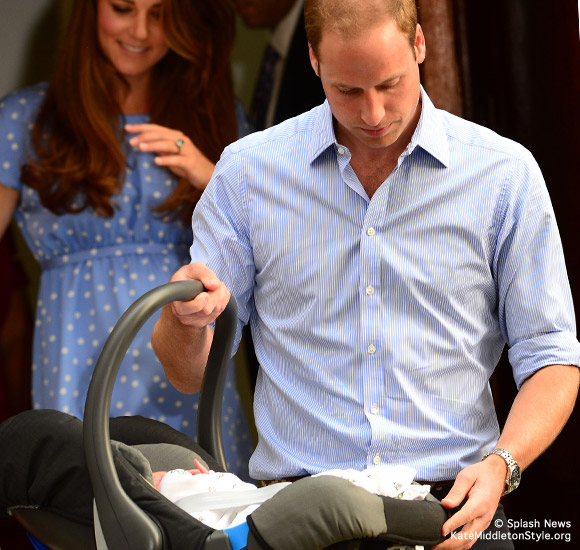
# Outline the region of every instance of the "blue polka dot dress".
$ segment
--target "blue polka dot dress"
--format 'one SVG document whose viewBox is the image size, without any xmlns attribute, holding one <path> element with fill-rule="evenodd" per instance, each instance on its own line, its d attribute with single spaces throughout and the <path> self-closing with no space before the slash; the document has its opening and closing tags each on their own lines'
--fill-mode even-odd
<svg viewBox="0 0 580 550">
<path fill-rule="evenodd" d="M 113 218 L 103 218 L 88 210 L 78 214 L 55 215 L 41 205 L 36 191 L 20 184 L 20 170 L 31 151 L 30 130 L 47 89 L 46 83 L 12 93 L 0 101 L 0 183 L 21 192 L 15 216 L 19 228 L 41 268 L 41 275 L 37 306 L 33 360 L 33 408 L 48 408 L 60 410 L 82 418 L 85 399 L 92 372 L 106 338 L 121 315 L 135 300 L 153 287 L 166 283 L 175 270 L 188 261 L 188 249 L 192 239 L 191 228 L 174 222 L 168 223 L 152 210 L 173 191 L 176 181 L 169 172 L 155 165 L 153 155 L 133 150 L 128 154 L 124 188 L 115 198 L 117 209 Z M 150 335 L 157 315 L 142 328 L 132 344 L 118 374 L 112 398 L 111 416 L 140 414 L 161 421 L 190 435 L 195 436 L 197 397 L 178 393 L 165 378 L 163 370 L 152 349 Z M 252 445 L 236 386 L 233 366 L 228 375 L 224 406 L 224 438 L 229 467 L 235 473 L 247 479 L 247 467 Z M 147 115 L 130 115 L 125 118 L 130 124 L 149 121 Z"/>
</svg>

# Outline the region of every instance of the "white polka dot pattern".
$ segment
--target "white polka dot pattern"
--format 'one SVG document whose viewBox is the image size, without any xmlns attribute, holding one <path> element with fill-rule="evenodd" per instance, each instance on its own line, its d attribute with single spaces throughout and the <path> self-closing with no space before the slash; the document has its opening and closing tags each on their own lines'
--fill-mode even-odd
<svg viewBox="0 0 580 550">
<path fill-rule="evenodd" d="M 106 219 L 88 211 L 75 215 L 56 216 L 41 205 L 36 192 L 20 185 L 20 169 L 31 149 L 29 129 L 46 91 L 46 85 L 39 85 L 10 94 L 0 101 L 0 184 L 22 191 L 15 218 L 30 249 L 42 267 L 35 328 L 33 379 L 33 402 L 35 408 L 53 408 L 81 417 L 92 370 L 106 338 L 119 317 L 133 301 L 153 287 L 165 283 L 179 266 L 188 261 L 187 251 L 192 239 L 191 229 L 176 223 L 166 224 L 151 210 L 163 201 L 174 188 L 175 180 L 155 164 L 151 155 L 137 152 L 129 148 L 125 186 L 115 200 L 117 208 L 113 219 Z M 150 320 L 138 334 L 121 368 L 113 394 L 111 415 L 137 414 L 160 420 L 193 436 L 196 424 L 197 396 L 182 395 L 166 382 L 162 368 L 152 350 L 149 340 L 154 320 Z M 245 421 L 235 424 L 244 415 L 234 384 L 229 384 L 225 400 L 235 411 L 224 431 L 228 461 L 242 477 L 246 476 L 251 444 Z M 133 123 L 148 121 L 148 116 L 132 115 L 126 118 Z"/>
</svg>

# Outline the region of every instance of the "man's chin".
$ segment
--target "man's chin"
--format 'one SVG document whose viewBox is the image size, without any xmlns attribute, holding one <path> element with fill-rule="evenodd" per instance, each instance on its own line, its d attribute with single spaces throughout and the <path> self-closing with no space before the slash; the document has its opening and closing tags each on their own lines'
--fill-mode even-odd
<svg viewBox="0 0 580 550">
<path fill-rule="evenodd" d="M 360 141 L 365 145 L 370 148 L 375 149 L 387 148 L 394 144 L 398 136 L 388 133 L 384 135 L 376 136 L 369 136 L 366 132 L 358 135 Z"/>
</svg>

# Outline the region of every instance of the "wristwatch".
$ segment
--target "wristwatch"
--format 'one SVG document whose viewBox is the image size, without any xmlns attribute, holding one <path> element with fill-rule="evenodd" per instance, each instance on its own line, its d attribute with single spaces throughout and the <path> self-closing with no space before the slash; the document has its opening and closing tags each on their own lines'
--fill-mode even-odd
<svg viewBox="0 0 580 550">
<path fill-rule="evenodd" d="M 484 456 L 482 460 L 483 460 L 492 454 L 496 454 L 502 457 L 505 461 L 508 468 L 503 495 L 506 495 L 511 492 L 519 486 L 521 478 L 521 471 L 519 466 L 512 456 L 506 449 L 496 448 Z"/>
</svg>

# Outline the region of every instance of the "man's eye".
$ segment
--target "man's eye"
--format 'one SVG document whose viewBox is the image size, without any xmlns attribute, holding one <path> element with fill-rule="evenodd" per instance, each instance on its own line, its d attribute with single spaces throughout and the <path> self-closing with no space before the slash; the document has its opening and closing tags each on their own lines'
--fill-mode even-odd
<svg viewBox="0 0 580 550">
<path fill-rule="evenodd" d="M 338 88 L 339 92 L 344 95 L 353 95 L 357 93 L 357 90 L 355 89 L 344 89 Z"/>
<path fill-rule="evenodd" d="M 399 83 L 400 82 L 400 78 L 397 78 L 397 79 L 384 84 L 379 87 L 380 89 L 387 90 L 395 88 Z"/>
</svg>

